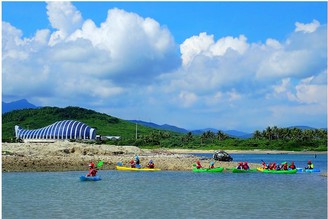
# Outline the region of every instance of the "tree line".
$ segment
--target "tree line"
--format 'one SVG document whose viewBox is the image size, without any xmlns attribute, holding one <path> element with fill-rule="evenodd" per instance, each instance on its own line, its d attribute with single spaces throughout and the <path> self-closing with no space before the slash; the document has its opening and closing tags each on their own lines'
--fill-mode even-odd
<svg viewBox="0 0 328 219">
<path fill-rule="evenodd" d="M 292 128 L 279 128 L 274 126 L 272 127 L 268 127 L 263 131 L 256 130 L 250 138 L 246 139 L 242 139 L 225 134 L 223 131 L 214 132 L 209 130 L 200 135 L 196 135 L 191 132 L 184 134 L 178 134 L 170 132 L 158 130 L 159 131 L 154 131 L 148 134 L 139 135 L 136 139 L 122 139 L 121 142 L 115 142 L 115 144 L 128 144 L 137 146 L 150 148 L 155 147 L 181 148 L 202 149 L 261 149 L 284 150 L 318 150 L 323 151 L 327 150 L 327 129 L 301 129 L 296 127 Z"/>
<path fill-rule="evenodd" d="M 306 129 L 302 130 L 302 129 L 296 127 L 290 128 L 278 128 L 277 126 L 269 127 L 262 131 L 257 130 L 254 132 L 253 137 L 254 139 L 258 139 L 279 140 L 293 140 L 308 141 L 322 139 L 327 139 L 327 130 L 325 129 Z"/>
</svg>

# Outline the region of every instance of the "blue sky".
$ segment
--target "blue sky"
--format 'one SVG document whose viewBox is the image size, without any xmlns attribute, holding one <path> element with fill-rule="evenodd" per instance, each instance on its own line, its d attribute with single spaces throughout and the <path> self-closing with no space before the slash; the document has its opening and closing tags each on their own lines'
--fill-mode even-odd
<svg viewBox="0 0 328 219">
<path fill-rule="evenodd" d="M 282 127 L 297 125 L 307 125 L 319 128 L 327 126 L 327 2 L 321 2 L 182 2 L 17 2 L 2 2 L 2 100 L 8 102 L 24 98 L 36 105 L 65 107 L 72 105 L 88 108 L 124 119 L 138 119 L 162 124 L 166 123 L 188 129 L 215 128 L 224 130 L 233 129 L 250 132 L 275 125 Z"/>
</svg>

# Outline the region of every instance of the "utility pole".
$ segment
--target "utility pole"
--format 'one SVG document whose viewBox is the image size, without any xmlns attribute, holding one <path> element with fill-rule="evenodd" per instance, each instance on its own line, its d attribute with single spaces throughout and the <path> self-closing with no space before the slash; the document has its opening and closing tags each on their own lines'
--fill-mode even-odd
<svg viewBox="0 0 328 219">
<path fill-rule="evenodd" d="M 137 139 L 137 122 L 136 124 L 136 141 Z"/>
</svg>

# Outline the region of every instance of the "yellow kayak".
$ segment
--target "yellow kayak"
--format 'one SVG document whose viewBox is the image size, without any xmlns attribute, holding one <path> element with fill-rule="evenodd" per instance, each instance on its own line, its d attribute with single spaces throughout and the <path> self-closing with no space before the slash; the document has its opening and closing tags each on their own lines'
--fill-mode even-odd
<svg viewBox="0 0 328 219">
<path fill-rule="evenodd" d="M 134 168 L 122 166 L 116 166 L 116 169 L 122 171 L 146 171 L 150 172 L 159 171 L 162 169 L 154 168 Z"/>
</svg>

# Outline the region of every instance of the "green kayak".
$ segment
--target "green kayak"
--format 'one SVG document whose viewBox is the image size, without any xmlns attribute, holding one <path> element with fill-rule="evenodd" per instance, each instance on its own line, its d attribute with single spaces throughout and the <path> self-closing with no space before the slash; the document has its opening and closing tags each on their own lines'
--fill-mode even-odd
<svg viewBox="0 0 328 219">
<path fill-rule="evenodd" d="M 257 170 L 264 173 L 277 174 L 295 174 L 297 171 L 297 169 L 289 170 L 270 170 L 261 168 L 257 168 Z"/>
<path fill-rule="evenodd" d="M 222 172 L 224 168 L 222 167 L 218 167 L 216 168 L 199 168 L 201 169 L 193 168 L 192 171 L 195 172 Z"/>
</svg>

